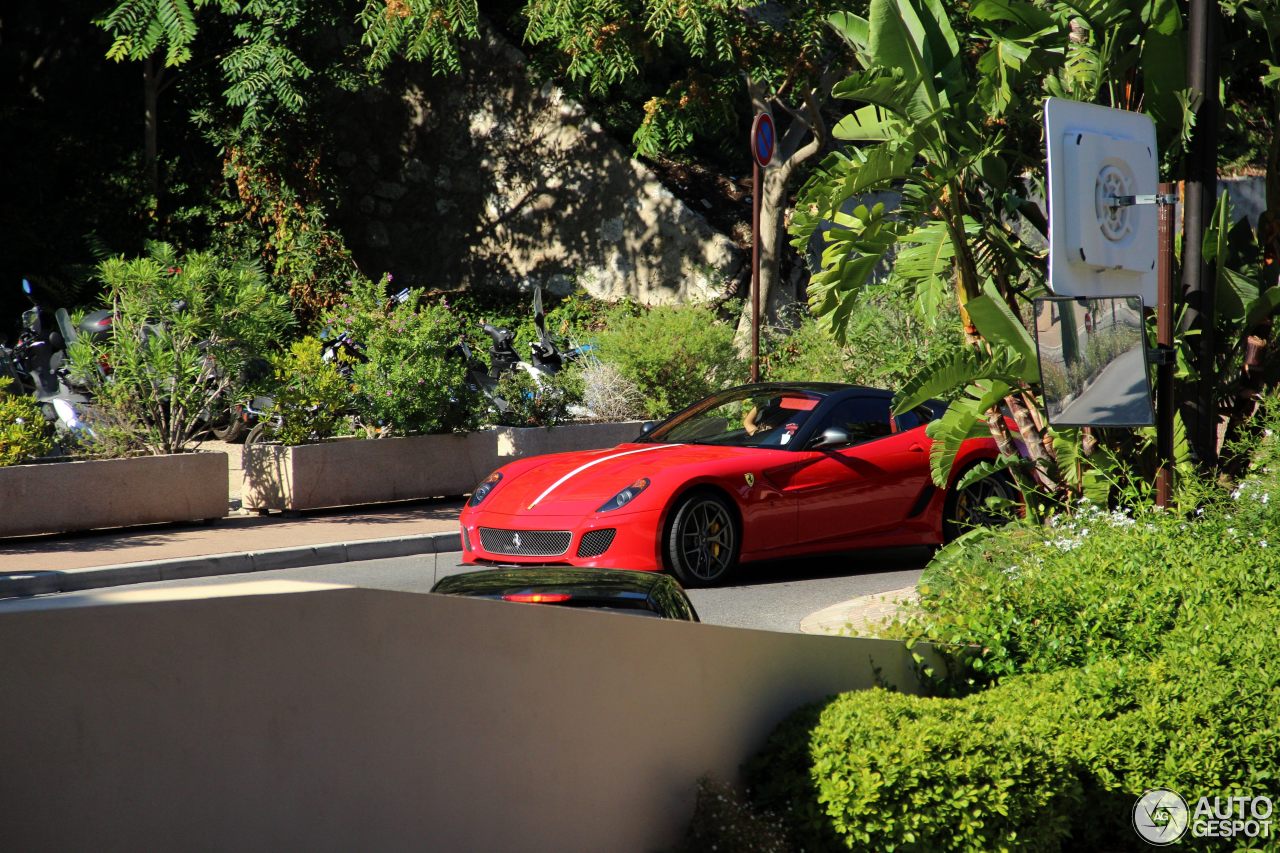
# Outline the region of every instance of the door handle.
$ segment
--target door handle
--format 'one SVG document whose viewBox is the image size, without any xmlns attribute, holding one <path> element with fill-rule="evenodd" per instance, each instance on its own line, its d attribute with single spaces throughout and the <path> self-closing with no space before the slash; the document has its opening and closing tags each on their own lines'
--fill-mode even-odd
<svg viewBox="0 0 1280 853">
<path fill-rule="evenodd" d="M 907 449 L 911 452 L 923 452 L 923 448 L 920 444 L 916 443 L 912 443 Z"/>
</svg>

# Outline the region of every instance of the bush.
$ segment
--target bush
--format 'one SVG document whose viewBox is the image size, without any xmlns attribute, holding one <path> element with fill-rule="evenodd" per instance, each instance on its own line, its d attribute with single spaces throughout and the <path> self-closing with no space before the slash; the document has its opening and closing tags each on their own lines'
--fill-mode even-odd
<svg viewBox="0 0 1280 853">
<path fill-rule="evenodd" d="M 570 419 L 570 409 L 582 405 L 582 376 L 572 367 L 551 376 L 536 380 L 522 368 L 505 375 L 497 382 L 496 395 L 508 404 L 508 410 L 497 414 L 497 423 L 507 426 L 524 427 L 550 427 Z"/>
<path fill-rule="evenodd" d="M 227 260 L 207 252 L 179 254 L 168 244 L 151 244 L 149 256 L 130 260 L 119 258 L 104 261 L 98 268 L 114 315 L 111 336 L 97 343 L 82 338 L 69 347 L 75 375 L 95 391 L 97 409 L 111 439 L 99 443 L 99 449 L 119 451 L 135 446 L 157 454 L 184 451 L 217 411 L 238 394 L 245 363 L 275 347 L 293 320 L 286 298 L 271 291 L 260 268 L 252 263 Z M 110 364 L 111 374 L 104 378 L 98 370 L 101 363 Z"/>
<path fill-rule="evenodd" d="M 478 422 L 480 403 L 465 385 L 465 363 L 451 354 L 462 332 L 462 321 L 444 305 L 422 304 L 418 292 L 411 292 L 406 302 L 392 305 L 386 294 L 390 276 L 378 283 L 365 281 L 354 284 L 351 294 L 325 317 L 332 330 L 347 330 L 362 347 L 364 359 L 353 366 L 352 378 L 364 420 L 400 434 L 444 432 L 471 428 Z"/>
<path fill-rule="evenodd" d="M 919 373 L 920 365 L 962 345 L 959 321 L 953 308 L 922 320 L 904 296 L 892 288 L 881 286 L 868 289 L 860 298 L 857 312 L 850 320 L 845 343 L 841 344 L 802 306 L 779 327 L 767 330 L 762 345 L 762 378 L 771 381 L 821 381 L 844 382 L 894 390 Z"/>
<path fill-rule="evenodd" d="M 797 712 L 781 725 L 746 771 L 757 807 L 784 816 L 794 848 L 809 850 L 852 849 L 938 851 L 1053 850 L 1059 847 L 1082 800 L 1082 788 L 1061 742 L 1064 712 L 1070 712 L 1075 727 L 1099 712 L 1096 705 L 1065 701 L 1059 679 L 1042 679 L 1039 689 L 1012 696 L 968 700 L 920 698 L 879 690 L 847 694 Z"/>
<path fill-rule="evenodd" d="M 634 316 L 625 305 L 611 314 L 608 326 L 599 336 L 600 359 L 616 364 L 622 375 L 635 384 L 643 395 L 646 414 L 653 418 L 665 417 L 713 392 L 743 382 L 747 376 L 747 364 L 738 354 L 733 342 L 734 329 L 728 324 L 719 322 L 711 309 L 702 306 L 654 307 Z"/>
<path fill-rule="evenodd" d="M 13 395 L 0 388 L 0 466 L 14 465 L 49 453 L 53 448 L 52 426 L 43 415 L 40 404 L 32 397 Z"/>
<path fill-rule="evenodd" d="M 1137 797 L 1150 788 L 1168 788 L 1182 795 L 1193 810 L 1200 798 L 1273 795 L 1280 773 L 1280 668 L 1273 649 L 1280 632 L 1280 577 L 1272 551 L 1280 537 L 1280 517 L 1270 496 L 1280 493 L 1280 452 L 1270 431 L 1254 455 L 1253 473 L 1228 495 L 1184 490 L 1192 514 L 1108 512 L 1087 504 L 1048 529 L 1018 528 L 971 534 L 938 555 L 922 583 L 922 613 L 897 627 L 968 649 L 968 685 L 987 688 L 962 698 L 914 698 L 876 691 L 847 694 L 800 711 L 780 727 L 748 770 L 757 807 L 787 816 L 793 842 L 811 849 L 1122 849 L 1140 846 L 1130 820 Z M 1202 849 L 1219 842 L 1187 834 L 1182 845 Z M 1274 832 L 1262 847 L 1277 850 Z"/>
<path fill-rule="evenodd" d="M 612 363 L 593 360 L 581 366 L 580 372 L 583 388 L 583 404 L 593 417 L 605 421 L 623 421 L 641 418 L 645 415 L 644 397 L 635 383 L 622 374 L 618 367 Z"/>
<path fill-rule="evenodd" d="M 1280 579 L 1270 547 L 1280 539 L 1280 520 L 1262 483 L 1242 487 L 1236 500 L 1207 504 L 1195 521 L 1149 510 L 1133 515 L 1120 511 L 1107 512 L 1086 500 L 1070 517 L 1058 516 L 1046 528 L 1016 527 L 952 546 L 963 551 L 963 559 L 941 551 L 922 576 L 920 612 L 893 629 L 900 636 L 928 638 L 945 644 L 974 644 L 982 651 L 970 660 L 971 675 L 978 681 L 1021 672 L 1042 672 L 1130 655 L 1150 658 L 1159 652 L 1171 631 L 1200 609 L 1221 598 L 1240 600 L 1257 595 L 1280 598 Z"/>
<path fill-rule="evenodd" d="M 279 386 L 274 396 L 275 406 L 270 414 L 279 417 L 279 424 L 269 431 L 269 437 L 286 445 L 298 445 L 321 440 L 347 432 L 354 402 L 350 380 L 340 371 L 338 365 L 322 360 L 323 345 L 316 337 L 306 337 L 292 344 L 288 352 L 272 360 Z"/>
<path fill-rule="evenodd" d="M 1225 600 L 1198 621 L 1170 634 L 1164 651 L 1153 660 L 1109 660 L 1048 674 L 1013 676 L 985 691 L 960 699 L 910 697 L 878 690 L 846 694 L 791 715 L 747 769 L 756 807 L 786 816 L 792 845 L 809 849 L 993 850 L 1122 849 L 1139 846 L 1130 822 L 1135 799 L 1151 787 L 1178 791 L 1193 809 L 1199 797 L 1273 794 L 1280 759 L 1280 668 L 1272 652 L 1280 621 L 1272 602 L 1244 606 Z M 1211 840 L 1186 837 L 1185 846 L 1208 847 Z"/>
</svg>

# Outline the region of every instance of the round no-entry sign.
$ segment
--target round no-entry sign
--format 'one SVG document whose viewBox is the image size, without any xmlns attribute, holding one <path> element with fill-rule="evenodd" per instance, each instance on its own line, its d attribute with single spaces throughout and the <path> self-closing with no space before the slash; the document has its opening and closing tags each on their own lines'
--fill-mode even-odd
<svg viewBox="0 0 1280 853">
<path fill-rule="evenodd" d="M 769 166 L 773 159 L 775 150 L 776 138 L 774 123 L 770 114 L 766 112 L 756 114 L 751 131 L 751 149 L 753 158 L 762 168 Z"/>
</svg>

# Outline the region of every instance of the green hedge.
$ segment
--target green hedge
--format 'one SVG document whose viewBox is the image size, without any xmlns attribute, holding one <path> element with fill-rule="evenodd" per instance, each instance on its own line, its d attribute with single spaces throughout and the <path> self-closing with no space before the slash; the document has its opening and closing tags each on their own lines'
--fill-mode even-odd
<svg viewBox="0 0 1280 853">
<path fill-rule="evenodd" d="M 1187 512 L 1110 513 L 1086 505 L 1049 528 L 1017 527 L 969 537 L 939 555 L 927 572 L 921 614 L 895 627 L 968 650 L 961 686 L 986 688 L 960 698 L 917 698 L 877 690 L 846 694 L 797 712 L 777 730 L 747 772 L 757 808 L 782 816 L 794 844 L 807 850 L 1017 850 L 1138 849 L 1143 845 L 1130 823 L 1136 798 L 1149 788 L 1164 787 L 1180 793 L 1193 809 L 1199 797 L 1280 795 L 1280 630 L 1280 460 L 1269 431 L 1255 452 L 1253 473 L 1229 494 L 1185 493 Z M 1255 849 L 1280 849 L 1274 829 L 1269 839 L 1237 839 Z M 1213 849 L 1223 842 L 1186 835 L 1182 847 Z"/>
<path fill-rule="evenodd" d="M 625 377 L 635 383 L 644 395 L 647 415 L 661 419 L 715 391 L 746 381 L 749 366 L 738 354 L 733 342 L 734 328 L 730 323 L 718 321 L 713 310 L 705 306 L 653 307 L 636 314 L 625 304 L 612 314 L 606 328 L 599 333 L 600 359 L 615 363 Z"/>
<path fill-rule="evenodd" d="M 1273 652 L 1280 621 L 1272 604 L 1224 602 L 1219 612 L 1178 632 L 1156 660 L 1110 660 L 1054 673 L 1009 677 L 993 688 L 962 699 L 920 698 L 880 690 L 845 694 L 792 715 L 775 733 L 746 773 L 758 808 L 784 817 L 793 845 L 809 850 L 1023 850 L 1128 849 L 1140 846 L 1129 822 L 1135 799 L 1149 788 L 1164 787 L 1181 793 L 1192 807 L 1199 796 L 1276 795 L 1280 760 L 1280 667 Z M 1212 842 L 1186 837 L 1184 846 L 1214 847 Z"/>
</svg>

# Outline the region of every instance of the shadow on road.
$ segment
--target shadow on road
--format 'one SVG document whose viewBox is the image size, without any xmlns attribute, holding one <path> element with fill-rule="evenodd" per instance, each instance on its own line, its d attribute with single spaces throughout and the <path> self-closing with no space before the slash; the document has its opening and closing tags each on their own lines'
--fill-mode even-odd
<svg viewBox="0 0 1280 853">
<path fill-rule="evenodd" d="M 896 548 L 879 548 L 766 561 L 742 565 L 733 573 L 732 582 L 720 587 L 725 589 L 860 575 L 870 575 L 922 568 L 930 559 L 934 549 L 926 545 Z"/>
</svg>

